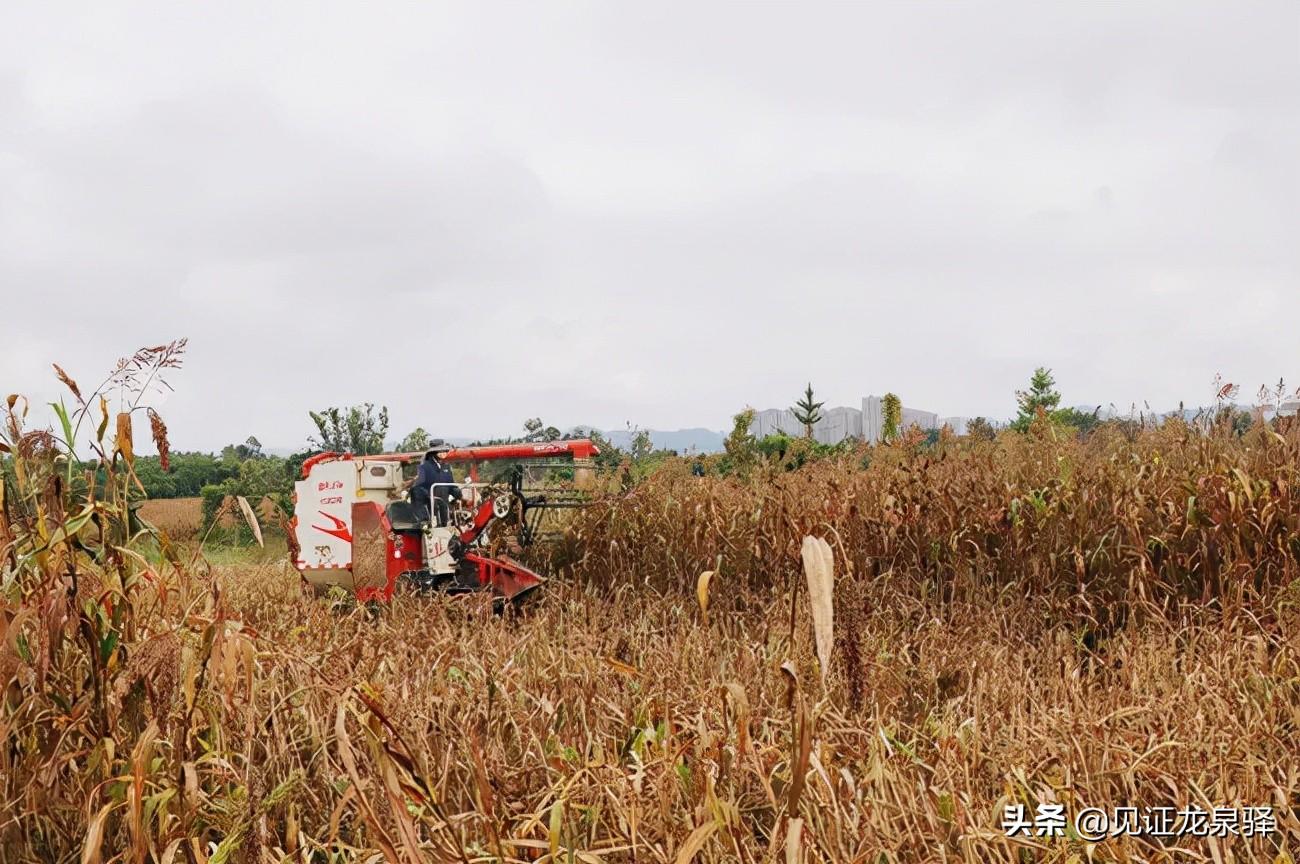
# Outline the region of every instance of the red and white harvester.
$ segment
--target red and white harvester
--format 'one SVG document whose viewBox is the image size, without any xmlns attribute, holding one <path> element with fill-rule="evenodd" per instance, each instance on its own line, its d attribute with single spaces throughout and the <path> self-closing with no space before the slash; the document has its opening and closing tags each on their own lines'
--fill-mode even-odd
<svg viewBox="0 0 1300 864">
<path fill-rule="evenodd" d="M 591 459 L 600 452 L 589 439 L 451 448 L 443 462 L 468 467 L 468 482 L 458 484 L 463 497 L 452 505 L 445 527 L 405 499 L 404 478 L 424 458 L 424 452 L 371 455 L 324 453 L 307 458 L 295 487 L 290 550 L 291 561 L 306 581 L 319 590 L 338 585 L 354 593 L 358 601 L 388 600 L 403 579 L 422 589 L 455 593 L 484 590 L 503 600 L 514 601 L 541 585 L 545 578 L 496 549 L 501 546 L 522 547 L 541 537 L 541 520 L 548 509 L 581 506 L 583 480 L 590 475 Z M 555 472 L 546 469 L 571 466 L 576 483 L 539 492 L 524 485 L 528 477 Z M 493 483 L 479 483 L 480 470 L 493 461 L 507 471 Z M 514 532 L 505 544 L 497 537 L 487 544 L 488 530 L 494 524 Z"/>
</svg>

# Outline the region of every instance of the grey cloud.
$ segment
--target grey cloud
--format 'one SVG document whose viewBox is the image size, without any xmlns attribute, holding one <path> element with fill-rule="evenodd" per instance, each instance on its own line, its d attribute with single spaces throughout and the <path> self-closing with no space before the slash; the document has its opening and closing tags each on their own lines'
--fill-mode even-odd
<svg viewBox="0 0 1300 864">
<path fill-rule="evenodd" d="M 371 149 L 349 146 L 328 132 L 293 126 L 280 110 L 254 92 L 207 92 L 144 105 L 126 117 L 55 132 L 36 129 L 21 137 L 19 152 L 42 185 L 46 205 L 78 233 L 68 240 L 154 255 L 242 259 L 368 251 L 423 243 L 431 267 L 479 272 L 509 266 L 533 246 L 530 230 L 546 218 L 546 193 L 525 165 L 489 152 L 451 153 L 440 159 L 418 162 Z M 484 239 L 490 234 L 499 240 L 488 249 Z"/>
<path fill-rule="evenodd" d="M 0 272 L 3 387 L 51 395 L 50 360 L 90 376 L 136 345 L 189 334 L 192 354 L 164 413 L 182 446 L 214 447 L 250 435 L 291 447 L 307 435 L 306 409 L 365 399 L 390 405 L 398 434 L 418 423 L 446 435 L 502 433 L 535 414 L 557 423 L 721 426 L 743 404 L 785 405 L 810 377 L 832 403 L 888 388 L 945 413 L 1005 415 L 1032 365 L 1054 365 L 1070 402 L 1196 401 L 1217 370 L 1244 382 L 1300 376 L 1286 341 L 1259 336 L 1300 313 L 1300 245 L 1294 242 L 1300 184 L 1300 77 L 1294 4 L 678 4 L 531 7 L 445 6 L 158 7 L 70 16 L 50 7 L 8 11 L 0 42 Z"/>
</svg>

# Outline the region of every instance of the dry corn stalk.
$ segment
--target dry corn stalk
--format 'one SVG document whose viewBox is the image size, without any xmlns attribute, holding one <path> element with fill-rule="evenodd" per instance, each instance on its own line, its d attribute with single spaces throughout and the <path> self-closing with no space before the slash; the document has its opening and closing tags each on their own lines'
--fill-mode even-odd
<svg viewBox="0 0 1300 864">
<path fill-rule="evenodd" d="M 116 447 L 118 451 L 122 455 L 128 466 L 134 466 L 134 457 L 131 414 L 127 412 L 121 412 L 116 415 Z"/>
<path fill-rule="evenodd" d="M 249 526 L 259 546 L 264 546 L 263 537 L 257 517 L 247 499 L 243 496 L 235 496 L 240 510 L 245 520 Z"/>
<path fill-rule="evenodd" d="M 696 593 L 698 602 L 700 607 L 704 622 L 708 623 L 709 586 L 715 571 L 703 571 L 697 579 Z"/>
<path fill-rule="evenodd" d="M 823 684 L 829 671 L 833 640 L 833 558 L 831 548 L 825 540 L 806 535 L 803 539 L 801 554 L 808 586 L 816 648 Z"/>
</svg>

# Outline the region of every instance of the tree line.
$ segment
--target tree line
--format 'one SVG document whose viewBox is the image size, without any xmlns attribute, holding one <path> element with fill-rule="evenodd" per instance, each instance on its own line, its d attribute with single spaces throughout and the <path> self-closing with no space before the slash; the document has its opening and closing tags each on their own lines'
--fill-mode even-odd
<svg viewBox="0 0 1300 864">
<path fill-rule="evenodd" d="M 172 451 L 166 471 L 158 456 L 138 456 L 135 463 L 139 495 L 150 498 L 203 497 L 205 517 L 212 518 L 228 496 L 241 495 L 252 501 L 270 498 L 286 512 L 291 512 L 291 494 L 305 458 L 324 451 L 369 455 L 392 449 L 402 452 L 419 452 L 431 444 L 431 435 L 419 426 L 394 444 L 388 443 L 389 419 L 387 407 L 366 403 L 307 412 L 315 428 L 303 449 L 286 457 L 266 453 L 256 436 L 224 447 L 219 453 Z M 780 432 L 757 439 L 749 431 L 755 414 L 750 408 L 736 415 L 722 454 L 708 459 L 694 456 L 698 471 L 706 464 L 710 470 L 741 468 L 752 459 L 775 459 L 793 470 L 814 459 L 835 455 L 858 443 L 852 440 L 831 445 L 814 441 L 813 428 L 823 417 L 811 383 L 791 408 L 805 435 L 800 438 Z M 1098 413 L 1060 407 L 1061 397 L 1050 368 L 1036 368 L 1026 389 L 1017 391 L 1017 415 L 1001 425 L 977 416 L 966 425 L 968 436 L 992 439 L 999 428 L 1025 433 L 1038 421 L 1085 436 L 1103 423 Z M 624 470 L 632 480 L 645 474 L 676 453 L 654 447 L 648 432 L 629 425 L 630 445 L 620 449 L 598 430 L 578 426 L 565 432 L 536 418 L 526 420 L 519 435 L 473 441 L 473 445 L 544 441 L 573 437 L 591 438 L 600 450 L 597 468 Z M 1241 435 L 1252 424 L 1252 415 L 1231 404 L 1236 388 L 1216 381 L 1216 412 Z M 902 403 L 898 396 L 888 392 L 882 400 L 884 442 L 898 440 L 907 431 L 901 427 Z M 937 439 L 939 430 L 925 430 L 924 436 Z M 1285 385 L 1279 382 L 1277 392 L 1282 395 Z"/>
</svg>

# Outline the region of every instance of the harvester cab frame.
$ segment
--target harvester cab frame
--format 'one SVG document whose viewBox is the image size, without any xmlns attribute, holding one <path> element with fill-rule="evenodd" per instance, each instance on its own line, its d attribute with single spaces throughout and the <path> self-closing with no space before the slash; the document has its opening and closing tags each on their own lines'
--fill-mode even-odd
<svg viewBox="0 0 1300 864">
<path fill-rule="evenodd" d="M 387 601 L 403 580 L 421 589 L 453 593 L 488 591 L 502 600 L 517 600 L 541 586 L 545 578 L 499 550 L 503 544 L 513 553 L 548 536 L 544 529 L 547 512 L 585 504 L 581 478 L 591 471 L 591 459 L 600 452 L 589 439 L 561 441 L 448 449 L 444 462 L 468 464 L 468 482 L 455 484 L 463 495 L 450 509 L 446 525 L 439 525 L 433 507 L 423 514 L 407 499 L 403 468 L 420 463 L 425 452 L 358 456 L 336 453 L 320 453 L 305 460 L 294 494 L 294 515 L 290 522 L 290 558 L 306 582 L 320 591 L 336 585 L 351 590 L 360 601 Z M 575 483 L 535 489 L 530 481 L 540 469 L 551 469 L 567 463 L 573 466 Z M 485 483 L 479 480 L 480 465 L 494 462 L 510 462 L 506 475 Z M 485 543 L 493 525 L 514 530 L 504 543 Z"/>
</svg>

